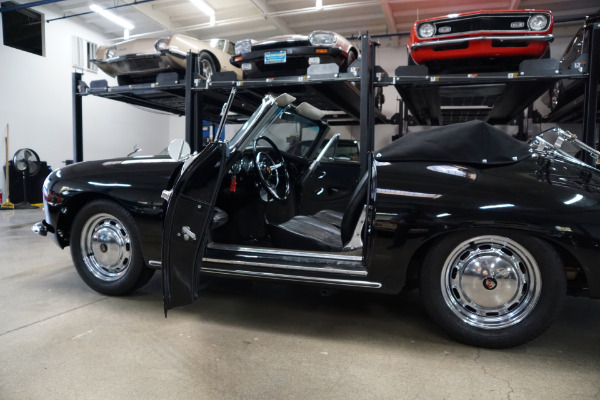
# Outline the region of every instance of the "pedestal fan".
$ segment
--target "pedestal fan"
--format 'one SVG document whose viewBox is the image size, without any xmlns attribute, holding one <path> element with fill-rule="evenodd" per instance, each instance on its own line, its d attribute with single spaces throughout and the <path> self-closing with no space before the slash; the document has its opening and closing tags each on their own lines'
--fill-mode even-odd
<svg viewBox="0 0 600 400">
<path fill-rule="evenodd" d="M 34 176 L 39 172 L 41 165 L 40 159 L 36 152 L 28 148 L 21 148 L 15 153 L 13 159 L 13 163 L 16 170 L 22 174 L 23 186 L 23 202 L 21 203 L 15 204 L 15 208 L 21 209 L 38 208 L 31 205 L 28 198 L 29 186 L 28 178 Z"/>
</svg>

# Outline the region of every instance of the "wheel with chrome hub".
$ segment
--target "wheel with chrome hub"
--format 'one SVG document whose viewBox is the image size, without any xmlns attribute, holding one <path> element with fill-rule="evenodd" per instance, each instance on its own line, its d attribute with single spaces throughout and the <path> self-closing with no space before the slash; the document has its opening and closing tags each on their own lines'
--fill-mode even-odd
<svg viewBox="0 0 600 400">
<path fill-rule="evenodd" d="M 139 243 L 139 235 L 133 219 L 129 213 L 119 205 L 113 202 L 104 200 L 97 200 L 86 205 L 76 216 L 74 221 L 70 240 L 72 257 L 78 272 L 84 281 L 95 290 L 101 293 L 111 295 L 123 295 L 128 294 L 148 281 L 155 271 L 145 266 Z"/>
<path fill-rule="evenodd" d="M 532 339 L 540 334 L 552 323 L 559 311 L 566 290 L 564 271 L 558 255 L 550 245 L 536 238 L 519 233 L 505 232 L 476 234 L 472 232 L 453 235 L 436 243 L 428 254 L 422 269 L 420 287 L 426 308 L 431 316 L 451 335 L 465 343 L 483 347 L 497 348 L 515 346 Z"/>
</svg>

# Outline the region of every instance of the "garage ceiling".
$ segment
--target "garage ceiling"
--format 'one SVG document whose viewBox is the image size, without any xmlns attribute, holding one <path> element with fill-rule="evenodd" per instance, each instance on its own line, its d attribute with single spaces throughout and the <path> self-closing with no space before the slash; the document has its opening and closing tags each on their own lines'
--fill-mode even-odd
<svg viewBox="0 0 600 400">
<path fill-rule="evenodd" d="M 474 0 L 438 0 L 434 1 L 412 0 L 359 0 L 355 1 L 323 0 L 322 9 L 317 9 L 315 0 L 205 0 L 215 11 L 215 24 L 211 25 L 210 18 L 187 0 L 140 0 L 136 2 L 113 0 L 95 0 L 96 4 L 106 8 L 119 6 L 112 11 L 119 16 L 133 23 L 135 27 L 131 32 L 131 37 L 148 36 L 167 36 L 172 33 L 182 33 L 202 39 L 218 37 L 236 41 L 245 38 L 261 39 L 285 33 L 307 34 L 314 30 L 333 30 L 349 38 L 368 31 L 371 35 L 392 34 L 407 34 L 415 20 L 454 13 L 480 10 L 483 2 Z M 563 0 L 490 0 L 485 3 L 485 9 L 549 9 L 554 12 L 556 24 L 555 36 L 572 36 L 584 17 L 598 11 L 598 0 L 567 1 Z M 95 13 L 89 13 L 90 0 L 65 0 L 52 4 L 58 13 L 67 17 L 83 13 L 88 13 L 76 17 L 86 24 L 94 26 L 100 31 L 115 40 L 123 39 L 123 29 Z M 62 23 L 58 20 L 50 23 Z"/>
</svg>

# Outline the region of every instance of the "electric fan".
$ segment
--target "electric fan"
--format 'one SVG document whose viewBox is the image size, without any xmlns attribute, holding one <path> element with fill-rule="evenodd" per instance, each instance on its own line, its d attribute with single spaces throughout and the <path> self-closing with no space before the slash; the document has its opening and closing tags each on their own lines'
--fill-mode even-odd
<svg viewBox="0 0 600 400">
<path fill-rule="evenodd" d="M 23 186 L 23 202 L 15 205 L 15 208 L 23 209 L 32 208 L 38 208 L 31 205 L 28 198 L 29 188 L 29 183 L 28 178 L 34 176 L 39 172 L 41 165 L 40 159 L 36 152 L 28 148 L 23 148 L 18 150 L 14 155 L 13 162 L 15 169 L 22 174 Z"/>
</svg>

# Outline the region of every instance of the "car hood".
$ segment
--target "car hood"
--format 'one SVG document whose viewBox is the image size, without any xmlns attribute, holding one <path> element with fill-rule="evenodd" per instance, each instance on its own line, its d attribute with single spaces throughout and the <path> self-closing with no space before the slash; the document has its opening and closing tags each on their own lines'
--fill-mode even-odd
<svg viewBox="0 0 600 400">
<path fill-rule="evenodd" d="M 145 175 L 158 175 L 169 174 L 181 163 L 166 156 L 153 156 L 151 157 L 133 157 L 99 160 L 80 162 L 66 166 L 57 171 L 58 177 L 62 179 L 85 178 L 104 176 L 108 176 L 126 180 L 128 176 Z"/>
<path fill-rule="evenodd" d="M 134 54 L 141 54 L 158 53 L 154 46 L 158 38 L 139 38 L 120 42 L 114 45 L 105 45 L 99 47 L 96 53 L 96 58 L 100 60 L 106 59 L 106 53 L 108 48 L 112 47 L 115 49 L 115 53 L 113 57 L 117 57 Z"/>
</svg>

